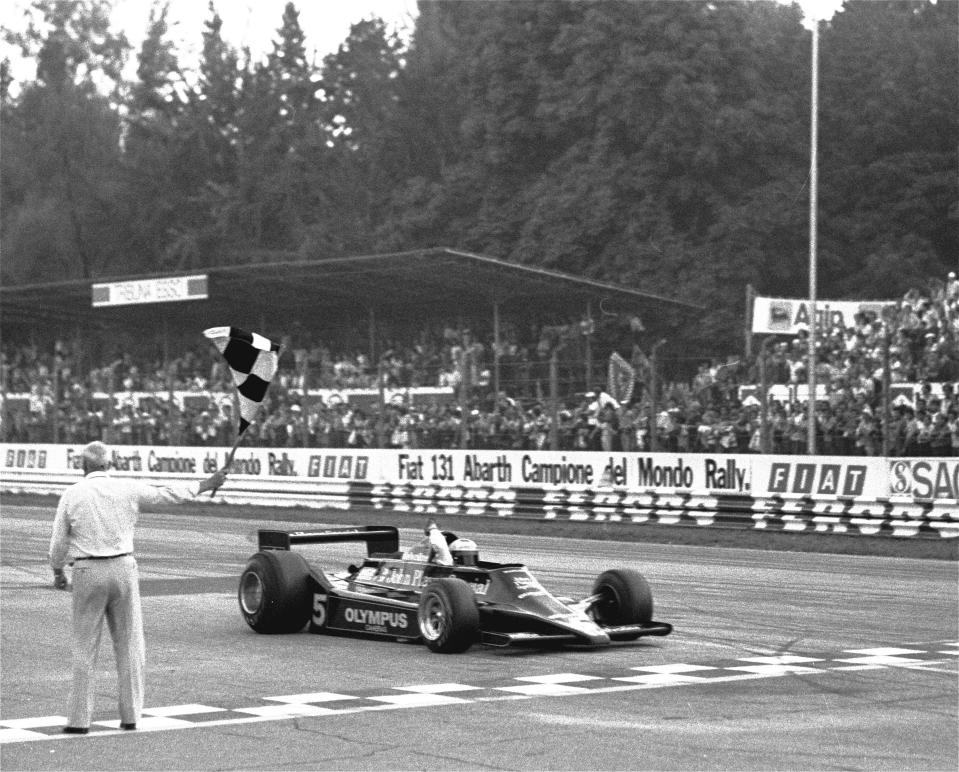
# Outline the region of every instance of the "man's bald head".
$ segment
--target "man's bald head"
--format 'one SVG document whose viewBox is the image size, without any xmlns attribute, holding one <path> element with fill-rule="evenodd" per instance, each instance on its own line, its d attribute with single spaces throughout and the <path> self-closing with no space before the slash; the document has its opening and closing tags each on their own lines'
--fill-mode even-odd
<svg viewBox="0 0 959 772">
<path fill-rule="evenodd" d="M 105 470 L 109 467 L 110 461 L 110 452 L 108 446 L 104 443 L 100 441 L 93 441 L 85 446 L 81 452 L 82 461 L 84 473 L 87 474 L 93 471 L 100 471 Z"/>
</svg>

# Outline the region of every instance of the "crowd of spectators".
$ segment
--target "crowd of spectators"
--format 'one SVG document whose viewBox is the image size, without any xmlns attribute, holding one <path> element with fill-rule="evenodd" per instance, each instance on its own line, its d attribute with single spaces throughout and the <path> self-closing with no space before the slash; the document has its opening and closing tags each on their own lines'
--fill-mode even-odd
<svg viewBox="0 0 959 772">
<path fill-rule="evenodd" d="M 808 379 L 809 339 L 804 330 L 791 339 L 771 338 L 751 360 L 703 363 L 689 383 L 665 383 L 653 402 L 648 388 L 649 364 L 638 345 L 631 354 L 637 378 L 631 399 L 618 401 L 595 385 L 568 389 L 559 406 L 549 403 L 549 343 L 542 331 L 505 327 L 498 350 L 499 392 L 493 388 L 491 334 L 441 326 L 385 342 L 375 360 L 362 346 L 334 347 L 301 331 L 282 340 L 280 366 L 261 415 L 248 431 L 247 444 L 277 447 L 351 447 L 535 449 L 634 451 L 806 453 L 808 410 L 800 392 Z M 95 356 L 80 337 L 45 347 L 5 341 L 2 348 L 3 398 L 2 437 L 8 441 L 81 443 L 97 437 L 119 444 L 229 446 L 235 437 L 230 374 L 214 348 L 204 341 L 169 358 L 139 344 L 136 355 L 119 349 L 115 356 Z M 907 293 L 883 315 L 858 315 L 853 327 L 822 330 L 816 345 L 817 382 L 822 385 L 816 413 L 817 453 L 844 455 L 879 455 L 884 447 L 883 382 L 886 361 L 891 384 L 919 383 L 917 393 L 902 395 L 893 403 L 886 441 L 890 455 L 959 456 L 959 281 L 953 275 Z M 744 385 L 759 384 L 764 372 L 767 384 L 788 388 L 789 398 L 769 399 L 765 423 L 760 402 Z M 426 395 L 394 401 L 378 399 L 379 389 L 427 389 Z M 373 392 L 360 401 L 316 389 Z"/>
</svg>

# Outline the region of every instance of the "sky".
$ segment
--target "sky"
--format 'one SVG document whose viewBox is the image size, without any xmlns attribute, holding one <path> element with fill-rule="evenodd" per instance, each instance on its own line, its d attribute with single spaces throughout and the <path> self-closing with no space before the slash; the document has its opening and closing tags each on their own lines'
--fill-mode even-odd
<svg viewBox="0 0 959 772">
<path fill-rule="evenodd" d="M 347 36 L 353 23 L 375 16 L 382 19 L 406 39 L 411 34 L 417 13 L 416 0 L 293 0 L 299 12 L 300 25 L 305 34 L 308 54 L 315 50 L 317 65 L 326 54 L 334 52 Z M 215 0 L 214 4 L 223 22 L 222 34 L 225 39 L 238 49 L 248 46 L 258 60 L 272 49 L 271 43 L 282 22 L 282 14 L 287 0 Z M 168 19 L 168 37 L 176 43 L 181 65 L 185 68 L 194 67 L 201 49 L 204 23 L 209 16 L 208 0 L 167 0 L 169 5 Z M 145 36 L 153 0 L 112 0 L 111 26 L 117 31 L 123 31 L 133 47 L 129 57 L 135 73 L 136 55 Z M 30 0 L 5 0 L 6 11 L 2 23 L 5 28 L 20 32 L 27 27 L 22 13 L 30 6 Z M 32 62 L 24 60 L 4 43 L 1 56 L 8 56 L 14 64 L 14 71 L 18 79 L 32 79 L 34 71 Z"/>
</svg>

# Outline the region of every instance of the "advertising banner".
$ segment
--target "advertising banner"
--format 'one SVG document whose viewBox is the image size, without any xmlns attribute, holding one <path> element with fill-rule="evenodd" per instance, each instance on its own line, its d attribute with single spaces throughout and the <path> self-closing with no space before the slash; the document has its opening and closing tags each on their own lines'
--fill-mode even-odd
<svg viewBox="0 0 959 772">
<path fill-rule="evenodd" d="M 753 494 L 757 496 L 777 496 L 848 497 L 870 500 L 888 496 L 888 484 L 884 459 L 872 457 L 824 456 L 757 456 L 752 457 Z"/>
<path fill-rule="evenodd" d="M 959 509 L 959 458 L 917 458 L 913 459 L 892 459 L 888 461 L 889 481 L 888 481 L 891 496 L 901 496 L 920 501 L 944 501 L 955 503 Z"/>
<path fill-rule="evenodd" d="M 806 299 L 792 299 L 756 297 L 754 301 L 752 327 L 752 333 L 795 334 L 800 330 L 809 330 L 811 315 L 811 303 Z M 869 312 L 880 318 L 883 307 L 894 304 L 890 301 L 843 301 L 817 300 L 816 305 L 817 330 L 847 329 L 855 326 L 855 316 L 860 313 Z"/>
<path fill-rule="evenodd" d="M 270 478 L 311 478 L 319 480 L 338 481 L 382 479 L 382 474 L 370 468 L 372 454 L 389 454 L 390 450 L 369 452 L 332 449 L 290 449 L 240 448 L 236 452 L 231 468 L 231 474 Z M 230 448 L 113 445 L 111 449 L 112 470 L 144 477 L 180 475 L 191 477 L 204 477 L 224 466 Z M 18 471 L 35 471 L 82 474 L 81 445 L 31 445 L 5 444 L 0 447 L 0 472 L 5 476 Z"/>
<path fill-rule="evenodd" d="M 541 486 L 548 489 L 653 488 L 666 490 L 725 491 L 746 492 L 750 485 L 750 457 L 738 455 L 673 454 L 529 451 L 431 451 L 393 450 L 394 467 L 384 469 L 386 483 L 512 486 Z"/>
<path fill-rule="evenodd" d="M 732 455 L 523 451 L 403 450 L 281 449 L 241 448 L 235 454 L 230 474 L 274 478 L 311 478 L 323 480 L 360 480 L 378 484 L 500 487 L 537 486 L 546 489 L 590 490 L 595 488 L 654 489 L 663 491 L 744 492 L 750 491 L 752 456 Z M 225 464 L 229 448 L 129 446 L 117 445 L 111 447 L 112 466 L 115 471 L 151 475 L 206 476 Z M 3 445 L 0 470 L 40 470 L 56 473 L 80 473 L 82 445 L 11 445 Z"/>
<path fill-rule="evenodd" d="M 351 497 L 382 496 L 384 505 L 402 500 L 413 506 L 433 504 L 494 512 L 502 508 L 538 509 L 553 505 L 565 511 L 668 509 L 686 509 L 693 498 L 703 500 L 695 506 L 703 511 L 754 510 L 764 502 L 800 499 L 825 502 L 876 502 L 888 509 L 890 497 L 928 507 L 929 503 L 959 518 L 959 459 L 740 455 L 467 450 L 247 448 L 238 448 L 230 472 L 234 492 L 257 491 L 303 499 L 315 493 L 348 490 Z M 205 477 L 226 464 L 228 447 L 164 447 L 116 445 L 111 448 L 113 469 L 122 474 L 156 480 Z M 19 490 L 18 483 L 43 479 L 55 490 L 81 477 L 81 445 L 25 444 L 0 444 L 0 479 L 5 490 Z"/>
</svg>

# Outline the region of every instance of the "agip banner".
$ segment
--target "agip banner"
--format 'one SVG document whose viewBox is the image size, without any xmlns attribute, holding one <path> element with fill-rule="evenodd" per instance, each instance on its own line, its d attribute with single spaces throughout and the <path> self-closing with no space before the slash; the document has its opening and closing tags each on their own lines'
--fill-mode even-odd
<svg viewBox="0 0 959 772">
<path fill-rule="evenodd" d="M 752 327 L 752 333 L 795 334 L 802 330 L 809 330 L 811 318 L 811 302 L 807 299 L 792 299 L 756 297 L 754 301 Z M 891 305 L 890 301 L 842 301 L 816 300 L 816 314 L 817 330 L 849 329 L 856 325 L 856 314 L 869 313 L 880 319 L 883 307 Z"/>
</svg>

